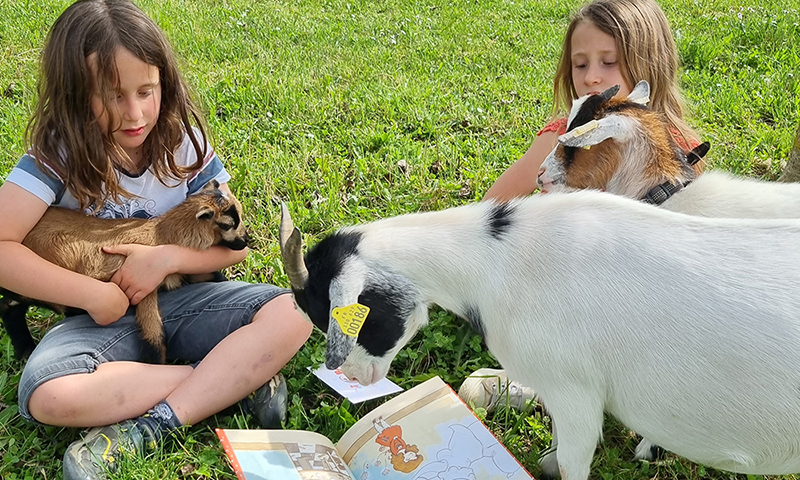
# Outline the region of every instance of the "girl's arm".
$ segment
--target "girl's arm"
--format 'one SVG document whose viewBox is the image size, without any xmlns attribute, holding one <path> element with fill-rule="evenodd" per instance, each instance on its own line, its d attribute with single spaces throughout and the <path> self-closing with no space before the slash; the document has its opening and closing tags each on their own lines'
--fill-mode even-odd
<svg viewBox="0 0 800 480">
<path fill-rule="evenodd" d="M 176 245 L 147 246 L 132 244 L 125 244 L 104 247 L 104 252 L 128 256 L 123 265 L 111 278 L 111 282 L 116 283 L 129 299 L 131 304 L 136 305 L 148 294 L 157 288 L 168 274 L 197 274 L 213 272 L 241 262 L 247 255 L 249 249 L 235 251 L 225 247 L 215 246 L 205 250 L 198 250 Z M 230 194 L 228 184 L 223 184 L 218 188 Z"/>
<path fill-rule="evenodd" d="M 484 200 L 506 201 L 533 193 L 538 187 L 537 181 L 539 169 L 547 156 L 555 147 L 557 143 L 558 134 L 553 131 L 546 131 L 537 136 L 524 155 L 507 169 L 486 192 Z"/>
<path fill-rule="evenodd" d="M 43 215 L 48 206 L 34 195 L 13 183 L 5 182 L 0 188 L 0 257 L 0 286 L 18 294 L 48 302 L 70 306 L 86 310 L 99 325 L 108 325 L 124 315 L 129 305 L 128 299 L 116 284 L 103 282 L 62 268 L 43 259 L 20 243 Z"/>
</svg>

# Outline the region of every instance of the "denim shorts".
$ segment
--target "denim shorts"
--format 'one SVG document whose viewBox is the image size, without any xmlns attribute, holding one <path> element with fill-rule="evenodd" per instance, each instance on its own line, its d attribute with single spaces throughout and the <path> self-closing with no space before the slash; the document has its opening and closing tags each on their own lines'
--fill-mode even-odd
<svg viewBox="0 0 800 480">
<path fill-rule="evenodd" d="M 169 292 L 159 293 L 158 300 L 166 337 L 168 361 L 198 362 L 224 338 L 239 328 L 250 323 L 254 315 L 262 306 L 280 295 L 291 291 L 271 285 L 228 281 L 227 282 L 190 284 Z M 135 321 L 135 307 L 131 307 L 121 319 L 107 326 L 99 326 L 87 314 L 67 317 L 52 327 L 38 344 L 25 365 L 19 384 L 19 412 L 24 418 L 33 421 L 28 409 L 28 402 L 34 390 L 43 383 L 65 375 L 94 372 L 100 364 L 113 361 L 141 361 L 144 343 L 139 334 Z"/>
</svg>

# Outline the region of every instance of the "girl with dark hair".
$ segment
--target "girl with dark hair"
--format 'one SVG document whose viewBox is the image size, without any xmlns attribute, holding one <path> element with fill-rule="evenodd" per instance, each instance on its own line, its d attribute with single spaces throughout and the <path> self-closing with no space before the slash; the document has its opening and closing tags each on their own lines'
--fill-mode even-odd
<svg viewBox="0 0 800 480">
<path fill-rule="evenodd" d="M 40 258 L 20 243 L 51 205 L 79 210 L 101 217 L 151 217 L 161 215 L 214 178 L 227 195 L 230 176 L 208 142 L 198 109 L 193 104 L 164 34 L 144 12 L 127 0 L 80 0 L 66 9 L 51 28 L 42 57 L 38 104 L 27 129 L 30 148 L 0 187 L 0 286 L 18 294 L 84 310 L 86 314 L 67 317 L 46 334 L 25 364 L 19 387 L 19 410 L 22 417 L 45 424 L 74 427 L 95 427 L 66 449 L 63 478 L 103 478 L 123 446 L 140 451 L 181 425 L 194 424 L 255 393 L 248 403 L 265 428 L 279 426 L 286 410 L 286 384 L 279 372 L 309 337 L 312 326 L 296 311 L 289 291 L 271 285 L 228 282 L 191 284 L 159 295 L 169 357 L 189 364 L 157 365 L 142 363 L 142 341 L 137 332 L 133 307 L 169 274 L 211 273 L 244 260 L 247 252 L 218 247 L 199 251 L 176 246 L 108 245 L 105 252 L 127 256 L 124 264 L 109 282 L 101 282 L 61 268 Z"/>
</svg>

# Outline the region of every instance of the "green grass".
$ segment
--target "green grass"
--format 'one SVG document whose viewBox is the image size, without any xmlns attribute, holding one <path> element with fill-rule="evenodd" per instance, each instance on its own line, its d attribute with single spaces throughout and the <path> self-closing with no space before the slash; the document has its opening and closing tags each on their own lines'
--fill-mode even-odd
<svg viewBox="0 0 800 480">
<path fill-rule="evenodd" d="M 439 209 L 480 199 L 498 175 L 523 153 L 549 116 L 553 72 L 568 14 L 580 4 L 575 1 L 544 0 L 394 1 L 289 0 L 245 1 L 143 0 L 139 4 L 165 29 L 181 59 L 183 71 L 208 116 L 215 147 L 234 178 L 232 187 L 242 201 L 257 247 L 231 274 L 241 279 L 289 285 L 278 256 L 278 198 L 288 201 L 309 245 L 340 226 L 408 212 Z M 751 8 L 728 0 L 663 2 L 675 34 L 684 68 L 680 79 L 692 113 L 690 121 L 713 146 L 708 156 L 712 167 L 765 179 L 776 179 L 789 152 L 800 114 L 800 15 L 795 0 L 773 0 Z M 36 61 L 47 30 L 69 0 L 0 2 L 0 175 L 4 178 L 24 151 L 23 131 L 35 101 Z M 16 391 L 23 364 L 13 360 L 10 341 L 0 333 L 0 477 L 4 479 L 60 478 L 60 457 L 79 430 L 29 425 L 18 416 Z M 419 334 L 395 361 L 389 377 L 407 389 L 436 374 L 456 388 L 471 370 L 497 364 L 465 324 L 438 310 L 432 311 L 432 326 Z M 234 478 L 213 434 L 213 427 L 256 427 L 252 419 L 231 409 L 187 429 L 183 440 L 143 460 L 126 460 L 118 478 Z M 305 369 L 323 361 L 324 341 L 318 331 L 284 370 L 290 382 L 291 401 L 289 427 L 319 431 L 334 440 L 381 400 L 355 405 L 344 402 Z M 652 464 L 631 462 L 636 439 L 610 418 L 592 468 L 592 479 L 745 479 L 749 477 L 710 470 L 673 456 Z M 529 415 L 503 409 L 484 421 L 535 476 L 538 452 L 549 444 L 549 421 L 538 410 Z M 30 320 L 37 336 L 55 320 L 43 311 Z"/>
</svg>

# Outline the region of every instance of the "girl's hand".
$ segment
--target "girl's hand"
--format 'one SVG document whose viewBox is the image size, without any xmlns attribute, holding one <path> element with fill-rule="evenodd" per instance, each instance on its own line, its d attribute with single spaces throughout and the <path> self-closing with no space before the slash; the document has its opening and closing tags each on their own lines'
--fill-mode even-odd
<svg viewBox="0 0 800 480">
<path fill-rule="evenodd" d="M 114 283 L 107 282 L 100 282 L 100 290 L 96 295 L 92 295 L 92 299 L 96 304 L 87 305 L 85 309 L 95 322 L 99 325 L 105 326 L 117 321 L 124 315 L 130 305 L 129 300 L 122 290 Z"/>
<path fill-rule="evenodd" d="M 127 257 L 123 264 L 112 277 L 110 281 L 118 285 L 121 290 L 130 300 L 130 304 L 136 305 L 147 295 L 156 289 L 167 276 L 172 273 L 170 257 L 165 246 L 148 246 L 136 244 L 120 244 L 122 245 L 104 246 L 103 251 L 110 254 L 119 254 Z"/>
</svg>

